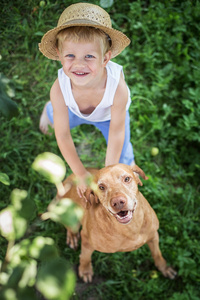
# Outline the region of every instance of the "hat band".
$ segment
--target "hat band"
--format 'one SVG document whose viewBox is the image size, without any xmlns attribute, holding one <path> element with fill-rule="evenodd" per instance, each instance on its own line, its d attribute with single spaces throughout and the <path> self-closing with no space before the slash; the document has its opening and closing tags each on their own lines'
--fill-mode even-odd
<svg viewBox="0 0 200 300">
<path fill-rule="evenodd" d="M 73 19 L 75 20 L 71 20 L 62 24 L 63 25 L 58 25 L 61 26 L 67 25 L 80 24 L 85 24 L 87 26 L 89 24 L 100 26 L 106 27 L 111 29 L 110 27 L 103 25 L 102 25 L 99 23 L 91 20 L 85 19 Z"/>
</svg>

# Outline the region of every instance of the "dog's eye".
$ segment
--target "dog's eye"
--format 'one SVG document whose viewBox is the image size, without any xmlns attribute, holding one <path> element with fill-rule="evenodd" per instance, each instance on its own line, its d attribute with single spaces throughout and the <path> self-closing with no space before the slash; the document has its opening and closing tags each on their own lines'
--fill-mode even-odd
<svg viewBox="0 0 200 300">
<path fill-rule="evenodd" d="M 131 181 L 131 177 L 125 177 L 124 182 L 130 182 Z"/>
<path fill-rule="evenodd" d="M 103 185 L 99 185 L 99 189 L 101 190 L 105 190 L 105 187 Z"/>
</svg>

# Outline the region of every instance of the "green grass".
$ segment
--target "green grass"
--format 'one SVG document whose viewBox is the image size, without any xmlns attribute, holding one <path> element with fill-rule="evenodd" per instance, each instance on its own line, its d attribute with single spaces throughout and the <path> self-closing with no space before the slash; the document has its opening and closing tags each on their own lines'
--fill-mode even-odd
<svg viewBox="0 0 200 300">
<path fill-rule="evenodd" d="M 125 32 L 132 40 L 131 44 L 115 61 L 124 65 L 124 72 L 132 94 L 132 103 L 130 108 L 132 141 L 137 163 L 149 177 L 141 190 L 156 212 L 160 221 L 160 246 L 164 256 L 178 271 L 178 277 L 174 282 L 164 278 L 156 271 L 147 246 L 130 253 L 103 254 L 95 252 L 93 256 L 94 274 L 94 283 L 86 285 L 78 279 L 74 299 L 146 299 L 195 300 L 200 298 L 199 259 L 200 255 L 199 210 L 199 179 L 200 161 L 199 148 L 200 96 L 199 81 L 200 75 L 199 28 L 200 1 L 123 1 L 115 0 L 113 6 L 108 9 L 115 27 Z M 44 136 L 38 129 L 39 119 L 45 102 L 49 100 L 50 88 L 56 77 L 60 64 L 47 59 L 37 50 L 42 34 L 56 25 L 58 17 L 65 7 L 79 1 L 45 1 L 45 6 L 40 6 L 40 0 L 17 1 L 1 1 L 2 18 L 0 22 L 1 38 L 1 71 L 10 81 L 9 87 L 14 89 L 14 101 L 18 104 L 19 115 L 11 119 L 0 116 L 0 172 L 6 173 L 10 179 L 10 186 L 1 184 L 0 195 L 0 209 L 9 205 L 11 191 L 15 188 L 25 189 L 28 193 L 28 198 L 35 202 L 36 209 L 31 218 L 31 229 L 27 236 L 31 239 L 40 235 L 53 238 L 59 250 L 60 256 L 65 257 L 76 270 L 79 261 L 80 247 L 76 253 L 65 245 L 65 230 L 61 225 L 48 221 L 42 222 L 38 216 L 46 210 L 49 203 L 56 193 L 56 189 L 33 170 L 31 165 L 37 155 L 48 150 L 61 156 L 54 136 Z M 103 167 L 106 148 L 105 142 L 98 131 L 86 126 L 82 126 L 73 130 L 72 134 L 82 159 L 86 166 Z M 1 237 L 0 258 L 5 258 L 7 241 Z M 151 147 L 159 147 L 158 156 L 151 156 Z M 99 4 L 99 0 L 89 2 Z M 67 174 L 71 173 L 67 166 Z"/>
</svg>

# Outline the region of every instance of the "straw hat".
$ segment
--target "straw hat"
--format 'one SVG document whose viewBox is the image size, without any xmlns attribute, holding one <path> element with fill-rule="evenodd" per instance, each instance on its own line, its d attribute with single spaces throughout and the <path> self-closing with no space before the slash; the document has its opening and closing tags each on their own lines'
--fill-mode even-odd
<svg viewBox="0 0 200 300">
<path fill-rule="evenodd" d="M 129 38 L 121 32 L 112 28 L 112 26 L 109 14 L 103 9 L 97 5 L 86 3 L 76 3 L 78 4 L 73 4 L 66 8 L 61 15 L 58 22 L 57 27 L 47 32 L 43 37 L 39 46 L 39 50 L 48 58 L 54 60 L 58 60 L 59 58 L 56 51 L 56 37 L 59 31 L 66 28 L 76 26 L 86 26 L 98 28 L 105 32 L 110 38 L 112 43 L 111 48 L 112 55 L 111 58 L 115 57 L 124 50 L 124 48 L 128 46 L 130 42 Z"/>
</svg>

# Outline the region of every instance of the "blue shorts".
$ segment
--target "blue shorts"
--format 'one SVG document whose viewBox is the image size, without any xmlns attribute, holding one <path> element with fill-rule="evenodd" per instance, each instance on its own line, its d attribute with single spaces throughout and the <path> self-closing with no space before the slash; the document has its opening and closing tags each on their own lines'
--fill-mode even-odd
<svg viewBox="0 0 200 300">
<path fill-rule="evenodd" d="M 108 136 L 109 132 L 110 120 L 108 121 L 98 122 L 94 122 L 88 121 L 79 117 L 76 115 L 68 108 L 69 120 L 70 125 L 70 129 L 83 124 L 93 125 L 101 131 L 106 141 L 107 144 L 108 142 Z M 119 163 L 123 163 L 129 165 L 134 161 L 133 147 L 130 141 L 130 120 L 129 113 L 127 110 L 126 114 L 125 127 L 125 138 L 123 147 L 120 158 Z M 52 102 L 49 102 L 46 107 L 49 120 L 53 123 L 53 109 L 51 103 Z"/>
</svg>

